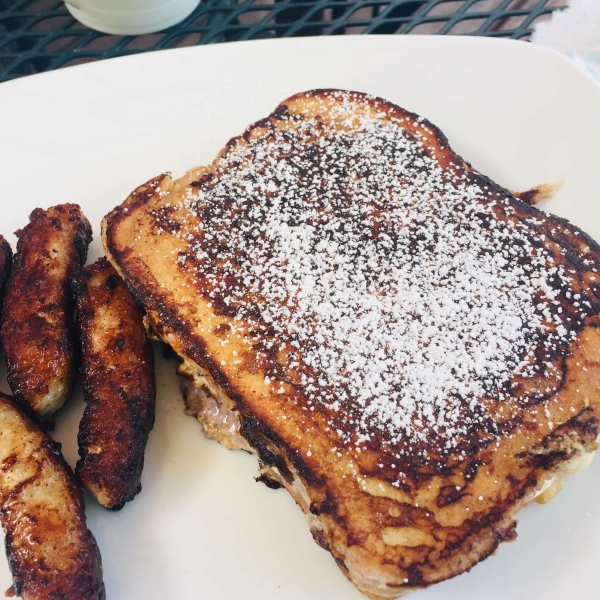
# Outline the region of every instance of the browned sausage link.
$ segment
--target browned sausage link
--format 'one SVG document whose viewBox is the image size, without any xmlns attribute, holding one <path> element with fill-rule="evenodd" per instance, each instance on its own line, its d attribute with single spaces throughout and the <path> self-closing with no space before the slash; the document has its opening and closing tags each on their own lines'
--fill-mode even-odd
<svg viewBox="0 0 600 600">
<path fill-rule="evenodd" d="M 10 273 L 12 257 L 12 250 L 10 245 L 1 234 L 0 237 L 0 309 L 2 306 L 6 283 Z"/>
<path fill-rule="evenodd" d="M 6 536 L 6 551 L 13 578 L 13 584 L 6 595 L 20 595 L 26 600 L 47 600 L 52 598 L 70 600 L 105 600 L 100 553 L 93 535 L 86 526 L 82 493 L 71 470 L 62 457 L 59 445 L 54 442 L 27 417 L 22 414 L 8 396 L 0 393 L 0 517 Z"/>
<path fill-rule="evenodd" d="M 85 262 L 91 235 L 90 225 L 76 204 L 64 204 L 45 210 L 37 209 L 30 214 L 30 223 L 16 234 L 19 238 L 11 275 L 8 281 L 2 320 L 1 336 L 6 358 L 8 381 L 16 400 L 29 407 L 41 422 L 51 423 L 53 414 L 63 405 L 71 392 L 74 374 L 74 341 L 73 304 L 69 281 L 71 274 Z"/>
<path fill-rule="evenodd" d="M 103 506 L 115 509 L 121 508 L 125 502 L 132 500 L 141 489 L 140 483 L 148 434 L 153 427 L 156 395 L 152 346 L 145 334 L 142 311 L 106 259 L 102 258 L 72 278 L 76 300 L 82 347 L 82 367 L 84 395 L 87 404 L 80 426 L 78 438 L 80 458 L 76 470 L 83 484 Z"/>
</svg>

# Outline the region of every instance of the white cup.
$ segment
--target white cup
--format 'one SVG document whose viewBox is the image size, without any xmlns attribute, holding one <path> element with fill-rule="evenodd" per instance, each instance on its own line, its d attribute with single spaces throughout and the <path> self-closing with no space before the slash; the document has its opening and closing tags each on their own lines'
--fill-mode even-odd
<svg viewBox="0 0 600 600">
<path fill-rule="evenodd" d="M 189 15 L 198 5 L 200 0 L 64 0 L 69 11 L 78 21 L 91 28 L 105 33 L 121 35 L 137 35 L 155 32 L 177 24 Z"/>
</svg>

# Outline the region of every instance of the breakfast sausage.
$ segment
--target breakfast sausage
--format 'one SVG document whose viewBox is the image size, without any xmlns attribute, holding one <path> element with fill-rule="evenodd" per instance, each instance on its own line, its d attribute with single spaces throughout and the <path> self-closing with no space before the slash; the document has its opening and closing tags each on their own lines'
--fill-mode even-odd
<svg viewBox="0 0 600 600">
<path fill-rule="evenodd" d="M 84 397 L 87 404 L 81 421 L 78 437 L 80 458 L 75 471 L 85 487 L 106 508 L 119 509 L 141 490 L 141 477 L 147 440 L 154 423 L 156 389 L 152 346 L 146 335 L 143 324 L 143 312 L 105 257 L 82 270 L 73 277 L 72 284 L 76 299 L 78 324 L 81 338 Z"/>
<path fill-rule="evenodd" d="M 85 262 L 87 251 L 92 235 L 90 226 L 78 205 L 64 204 L 46 210 L 36 209 L 30 214 L 30 223 L 16 234 L 19 238 L 6 293 L 2 318 L 1 337 L 6 358 L 8 382 L 16 400 L 29 408 L 40 422 L 51 425 L 54 413 L 64 404 L 71 392 L 75 369 L 74 342 L 73 302 L 69 279 L 74 270 Z"/>
<path fill-rule="evenodd" d="M 6 551 L 14 582 L 6 595 L 20 595 L 26 600 L 47 600 L 52 598 L 74 600 L 105 600 L 100 553 L 93 535 L 86 525 L 83 496 L 72 472 L 60 453 L 60 447 L 31 420 L 20 411 L 11 398 L 0 392 L 0 519 L 6 535 L 5 540 Z"/>
</svg>

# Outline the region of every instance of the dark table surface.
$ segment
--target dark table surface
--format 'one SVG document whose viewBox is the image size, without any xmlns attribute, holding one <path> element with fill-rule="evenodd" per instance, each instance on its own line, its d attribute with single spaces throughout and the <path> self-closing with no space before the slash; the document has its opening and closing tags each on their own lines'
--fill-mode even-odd
<svg viewBox="0 0 600 600">
<path fill-rule="evenodd" d="M 111 57 L 168 48 L 240 40 L 297 36 L 357 34 L 461 34 L 526 39 L 530 36 L 534 24 L 549 17 L 550 13 L 565 4 L 565 0 L 204 0 L 195 11 L 180 24 L 158 33 L 138 36 L 120 36 L 103 34 L 89 29 L 72 18 L 61 0 L 0 0 L 0 81 Z"/>
</svg>

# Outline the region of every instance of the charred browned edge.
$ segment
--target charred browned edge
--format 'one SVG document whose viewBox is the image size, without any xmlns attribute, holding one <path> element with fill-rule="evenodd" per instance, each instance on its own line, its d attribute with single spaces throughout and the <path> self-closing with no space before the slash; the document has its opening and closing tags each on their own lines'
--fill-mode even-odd
<svg viewBox="0 0 600 600">
<path fill-rule="evenodd" d="M 135 189 L 122 204 L 117 206 L 104 217 L 102 224 L 104 232 L 103 239 L 106 245 L 105 249 L 114 266 L 118 265 L 119 270 L 123 276 L 126 285 L 139 303 L 148 311 L 148 306 L 141 298 L 148 298 L 149 292 L 143 290 L 138 277 L 135 277 L 131 270 L 126 268 L 126 259 L 133 254 L 130 248 L 121 248 L 114 243 L 113 233 L 128 216 L 148 203 L 155 195 L 157 190 L 165 179 L 169 177 L 169 173 L 163 173 Z"/>
<path fill-rule="evenodd" d="M 69 508 L 75 512 L 82 528 L 81 542 L 82 546 L 77 556 L 78 570 L 75 575 L 64 575 L 70 578 L 68 586 L 74 600 L 105 600 L 105 590 L 102 578 L 102 568 L 100 552 L 93 534 L 86 526 L 85 508 L 83 494 L 70 467 L 64 459 L 61 452 L 61 445 L 50 438 L 20 407 L 10 396 L 0 392 L 0 402 L 19 413 L 22 427 L 33 434 L 42 437 L 41 448 L 46 450 L 44 457 L 63 477 L 67 487 L 71 504 Z M 13 585 L 6 594 L 21 595 L 24 591 L 29 599 L 58 598 L 48 586 L 52 587 L 52 577 L 56 577 L 56 572 L 49 578 L 50 572 L 45 572 L 46 566 L 41 564 L 39 574 L 29 557 L 22 552 L 14 552 L 12 547 L 14 539 L 11 531 L 5 529 L 5 549 L 10 570 L 13 577 Z M 21 490 L 37 477 L 37 473 L 30 479 L 23 481 L 3 499 L 0 505 L 0 518 L 4 528 L 6 524 L 8 505 L 17 498 Z M 34 515 L 27 515 L 32 520 Z"/>
<path fill-rule="evenodd" d="M 423 561 L 415 561 L 409 568 L 407 586 L 426 587 L 447 578 L 431 576 L 435 571 L 435 562 L 442 560 L 450 561 L 471 554 L 470 548 L 475 542 L 479 544 L 477 561 L 473 564 L 463 565 L 453 569 L 453 576 L 469 571 L 476 563 L 480 562 L 495 552 L 500 543 L 514 540 L 516 536 L 516 521 L 513 520 L 518 508 L 527 502 L 539 484 L 537 469 L 552 472 L 558 465 L 575 457 L 577 452 L 575 448 L 564 450 L 561 443 L 567 437 L 579 441 L 585 449 L 591 451 L 595 449 L 598 432 L 598 421 L 593 414 L 593 409 L 588 407 L 559 427 L 543 439 L 538 448 L 542 452 L 535 452 L 531 449 L 516 456 L 526 460 L 530 470 L 527 476 L 520 480 L 509 475 L 507 479 L 509 491 L 505 498 L 499 502 L 488 512 L 471 519 L 467 519 L 459 526 L 446 529 L 453 530 L 454 540 L 448 541 L 439 557 L 432 563 L 429 556 Z M 457 497 L 447 504 L 461 499 Z M 560 449 L 552 447 L 555 442 Z M 481 547 L 481 542 L 485 542 L 485 548 Z"/>
<path fill-rule="evenodd" d="M 264 474 L 262 474 L 254 479 L 257 482 L 262 483 L 271 489 L 279 489 L 283 487 L 280 482 Z"/>
<path fill-rule="evenodd" d="M 531 472 L 522 482 L 509 477 L 510 491 L 504 501 L 495 505 L 490 511 L 465 520 L 461 525 L 444 528 L 450 533 L 442 550 L 433 558 L 429 553 L 421 560 L 415 560 L 407 568 L 406 582 L 400 586 L 388 585 L 388 587 L 401 589 L 410 588 L 423 588 L 470 571 L 473 566 L 487 558 L 494 553 L 502 542 L 515 540 L 516 536 L 516 522 L 513 518 L 518 508 L 524 504 L 531 495 L 538 483 L 535 473 Z M 438 572 L 439 564 L 446 565 L 447 571 Z M 384 559 L 383 564 L 396 564 Z M 464 558 L 476 556 L 475 560 Z M 413 508 L 415 514 L 419 511 Z M 448 569 L 452 575 L 447 575 Z"/>
<path fill-rule="evenodd" d="M 520 457 L 526 457 L 533 468 L 540 468 L 550 472 L 560 464 L 573 458 L 578 450 L 574 447 L 564 448 L 561 442 L 565 439 L 569 438 L 577 440 L 586 450 L 594 450 L 599 433 L 599 421 L 594 415 L 592 407 L 588 407 L 558 427 L 542 440 L 538 446 L 518 455 Z"/>
<path fill-rule="evenodd" d="M 537 198 L 539 194 L 539 191 L 536 187 L 514 195 L 518 198 L 518 199 L 527 204 L 531 206 L 537 204 Z"/>
<path fill-rule="evenodd" d="M 114 510 L 120 509 L 140 492 L 145 450 L 150 432 L 154 425 L 156 389 L 154 373 L 153 348 L 144 331 L 142 309 L 135 301 L 107 259 L 103 257 L 94 264 L 78 271 L 70 280 L 76 299 L 82 348 L 82 369 L 84 394 L 86 406 L 79 428 L 78 440 L 80 457 L 75 470 L 84 484 L 93 491 L 99 488 L 109 499 L 104 505 Z M 96 331 L 94 320 L 101 306 L 109 307 L 114 313 L 118 313 L 119 325 L 112 331 Z M 90 351 L 91 340 L 96 333 L 107 337 L 108 347 L 100 354 Z M 92 277 L 99 278 L 103 284 L 91 288 L 88 283 Z M 104 450 L 99 454 L 89 453 L 90 446 L 100 446 Z"/>
<path fill-rule="evenodd" d="M 157 315 L 152 320 L 153 327 L 159 338 L 165 340 L 168 334 L 174 334 L 183 346 L 178 351 L 209 372 L 214 381 L 224 390 L 229 398 L 236 403 L 236 409 L 240 418 L 242 434 L 256 450 L 260 459 L 263 464 L 277 467 L 285 478 L 291 481 L 289 471 L 283 459 L 269 450 L 269 441 L 286 450 L 285 454 L 306 482 L 314 486 L 324 482 L 306 465 L 299 453 L 291 448 L 284 439 L 278 436 L 253 416 L 249 408 L 244 403 L 243 395 L 237 390 L 235 385 L 218 367 L 215 363 L 209 360 L 205 342 L 191 333 L 188 326 L 181 324 L 176 308 L 162 302 L 158 286 L 154 287 L 145 285 L 144 281 L 153 281 L 152 275 L 147 271 L 144 277 L 140 277 L 141 273 L 136 269 L 129 268 L 130 263 L 126 260 L 131 254 L 129 247 L 122 250 L 114 244 L 111 232 L 118 224 L 120 220 L 126 218 L 127 213 L 113 211 L 107 218 L 106 236 L 108 253 L 119 266 L 125 280 L 129 283 L 128 287 L 138 302 L 145 307 L 148 313 Z M 151 199 L 153 195 L 149 194 L 144 198 L 145 203 Z M 139 199 L 135 199 L 136 204 L 140 206 Z M 137 268 L 141 267 L 140 263 L 136 262 Z M 110 215 L 115 215 L 114 221 Z"/>
<path fill-rule="evenodd" d="M 504 512 L 491 518 L 487 518 L 476 523 L 472 521 L 466 522 L 477 526 L 469 529 L 469 535 L 460 537 L 456 535 L 456 541 L 447 543 L 438 561 L 443 560 L 452 564 L 452 577 L 467 573 L 477 564 L 494 554 L 502 542 L 516 540 L 516 522 Z M 436 569 L 436 565 L 428 557 L 425 561 L 412 563 L 407 569 L 406 581 L 403 586 L 395 586 L 388 584 L 389 588 L 396 588 L 400 590 L 406 587 L 415 588 L 425 588 L 448 579 L 447 575 L 432 577 Z M 471 556 L 475 552 L 478 557 L 476 561 L 467 563 L 460 560 L 465 556 Z"/>
<path fill-rule="evenodd" d="M 132 213 L 146 204 L 153 198 L 157 190 L 165 179 L 171 175 L 168 173 L 164 173 L 151 179 L 147 182 L 134 190 L 122 204 L 117 206 L 105 216 L 103 221 L 106 225 L 106 238 L 109 242 L 110 254 L 112 254 L 113 249 L 110 243 L 112 236 L 110 235 L 117 225 L 127 218 L 128 213 Z"/>
<path fill-rule="evenodd" d="M 129 248 L 122 250 L 115 245 L 110 232 L 119 223 L 108 216 L 106 233 L 107 249 L 109 254 L 118 265 L 125 280 L 129 283 L 128 287 L 138 302 L 145 307 L 147 312 L 157 316 L 151 320 L 157 336 L 165 341 L 167 334 L 174 334 L 183 346 L 178 351 L 191 360 L 208 371 L 213 379 L 226 393 L 229 398 L 236 403 L 236 409 L 240 418 L 242 434 L 256 450 L 262 463 L 271 466 L 276 466 L 287 480 L 291 482 L 291 476 L 282 455 L 288 456 L 293 465 L 304 480 L 311 485 L 323 484 L 322 478 L 318 477 L 306 464 L 299 453 L 291 448 L 284 439 L 278 436 L 253 416 L 251 410 L 244 403 L 243 395 L 236 388 L 235 384 L 220 370 L 216 364 L 208 359 L 206 345 L 202 339 L 194 336 L 186 325 L 181 324 L 176 308 L 162 302 L 158 286 L 154 287 L 145 285 L 144 281 L 154 281 L 149 271 L 141 278 L 141 273 L 136 269 L 129 268 L 130 263 L 126 259 L 132 254 Z M 286 452 L 278 456 L 269 450 L 269 441 Z M 126 218 L 127 213 L 118 213 L 112 212 L 120 219 Z M 136 267 L 141 268 L 140 263 L 136 261 Z M 145 200 L 150 200 L 151 194 Z"/>
</svg>

